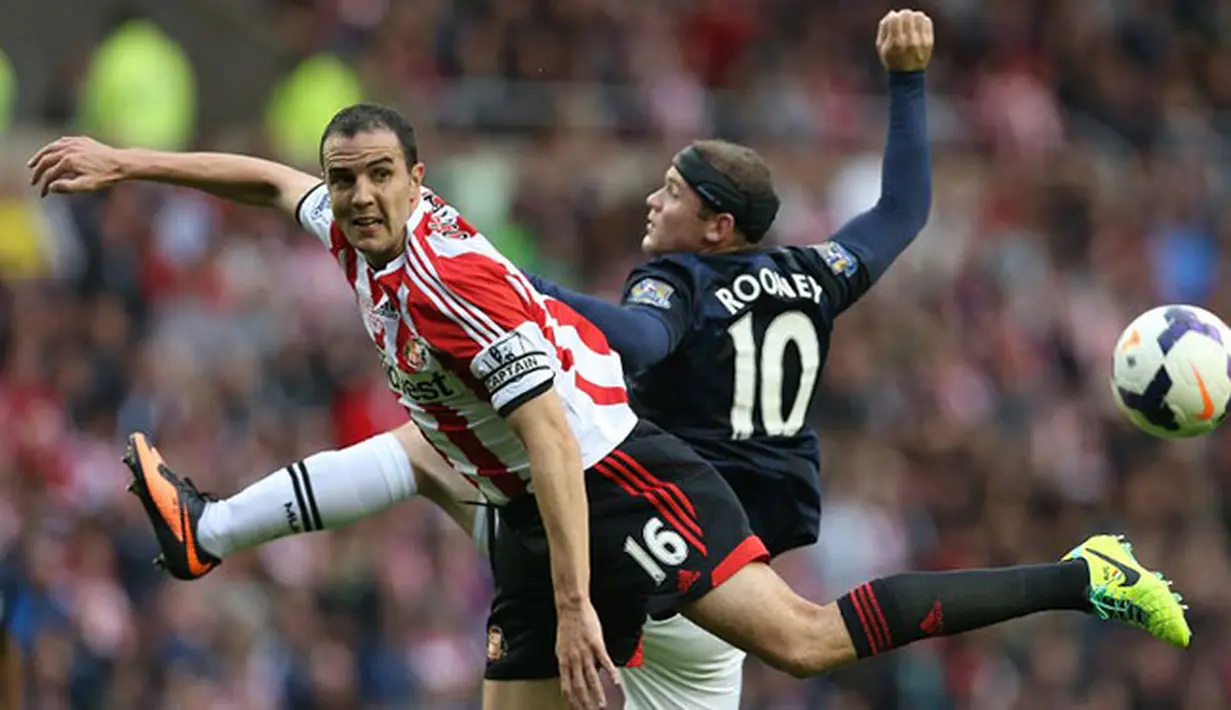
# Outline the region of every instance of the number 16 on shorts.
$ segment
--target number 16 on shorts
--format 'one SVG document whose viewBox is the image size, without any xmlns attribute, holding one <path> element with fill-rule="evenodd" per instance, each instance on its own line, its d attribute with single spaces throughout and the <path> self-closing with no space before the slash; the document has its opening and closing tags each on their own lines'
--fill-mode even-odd
<svg viewBox="0 0 1231 710">
<path fill-rule="evenodd" d="M 625 538 L 624 551 L 652 578 L 656 585 L 662 585 L 667 579 L 667 573 L 662 566 L 674 567 L 683 563 L 688 557 L 688 547 L 682 536 L 667 527 L 660 517 L 652 517 L 646 521 L 642 531 L 642 541 L 637 541 L 632 535 Z"/>
</svg>

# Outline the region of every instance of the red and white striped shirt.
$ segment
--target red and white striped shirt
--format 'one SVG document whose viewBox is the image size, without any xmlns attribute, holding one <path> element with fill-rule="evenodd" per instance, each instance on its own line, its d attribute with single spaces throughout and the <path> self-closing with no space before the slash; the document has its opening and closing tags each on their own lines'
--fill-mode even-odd
<svg viewBox="0 0 1231 710">
<path fill-rule="evenodd" d="M 538 293 L 525 277 L 453 208 L 425 187 L 407 225 L 407 245 L 403 254 L 380 270 L 371 268 L 334 223 L 327 189 L 323 184 L 304 196 L 296 215 L 301 225 L 320 239 L 334 254 L 355 292 L 368 331 L 378 351 L 392 388 L 430 443 L 494 503 L 501 504 L 526 492 L 530 473 L 527 452 L 502 415 L 554 385 L 580 447 L 584 468 L 604 459 L 631 431 L 637 420 L 628 403 L 620 359 L 597 328 L 565 304 Z"/>
</svg>

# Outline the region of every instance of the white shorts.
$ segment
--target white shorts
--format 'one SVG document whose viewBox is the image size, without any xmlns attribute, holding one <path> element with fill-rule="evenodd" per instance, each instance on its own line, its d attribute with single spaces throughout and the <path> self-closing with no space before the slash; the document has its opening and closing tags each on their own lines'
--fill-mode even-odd
<svg viewBox="0 0 1231 710">
<path fill-rule="evenodd" d="M 678 614 L 664 621 L 649 620 L 643 629 L 644 663 L 637 668 L 625 668 L 620 670 L 625 700 L 625 710 L 739 710 L 743 664 L 747 654 L 704 630 L 683 616 Z"/>
</svg>

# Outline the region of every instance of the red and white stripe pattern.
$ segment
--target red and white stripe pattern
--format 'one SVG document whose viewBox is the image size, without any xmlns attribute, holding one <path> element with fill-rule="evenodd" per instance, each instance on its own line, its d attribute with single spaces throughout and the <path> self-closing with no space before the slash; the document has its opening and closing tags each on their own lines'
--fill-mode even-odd
<svg viewBox="0 0 1231 710">
<path fill-rule="evenodd" d="M 558 392 L 587 468 L 603 459 L 628 435 L 637 420 L 628 404 L 620 360 L 600 331 L 568 306 L 539 294 L 514 266 L 457 212 L 426 188 L 407 225 L 407 247 L 403 255 L 378 271 L 371 269 L 332 222 L 327 193 L 323 185 L 305 197 L 299 211 L 300 223 L 330 248 L 354 290 L 393 389 L 432 445 L 462 473 L 470 477 L 491 501 L 499 505 L 527 491 L 529 464 L 526 452 L 500 413 L 552 386 Z"/>
</svg>

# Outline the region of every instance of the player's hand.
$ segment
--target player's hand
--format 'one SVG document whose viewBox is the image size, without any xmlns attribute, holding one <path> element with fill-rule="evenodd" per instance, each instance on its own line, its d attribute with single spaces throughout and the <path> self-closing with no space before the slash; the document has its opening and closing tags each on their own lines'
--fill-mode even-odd
<svg viewBox="0 0 1231 710">
<path fill-rule="evenodd" d="M 557 651 L 562 692 L 569 707 L 579 710 L 595 710 L 606 707 L 605 694 L 599 674 L 600 667 L 609 673 L 618 684 L 619 675 L 605 648 L 601 626 L 597 615 L 591 603 L 587 601 L 573 609 L 558 610 Z"/>
<path fill-rule="evenodd" d="M 926 68 L 933 53 L 934 41 L 932 20 L 924 13 L 912 10 L 898 10 L 887 13 L 879 24 L 876 45 L 882 63 L 889 71 L 902 72 L 920 71 Z"/>
<path fill-rule="evenodd" d="M 45 146 L 29 159 L 27 166 L 32 170 L 31 184 L 40 186 L 41 196 L 45 197 L 49 192 L 62 193 L 76 193 L 93 191 L 105 188 L 123 179 L 123 162 L 120 150 L 86 137 L 63 137 Z"/>
</svg>

